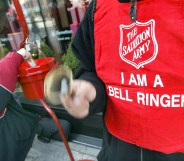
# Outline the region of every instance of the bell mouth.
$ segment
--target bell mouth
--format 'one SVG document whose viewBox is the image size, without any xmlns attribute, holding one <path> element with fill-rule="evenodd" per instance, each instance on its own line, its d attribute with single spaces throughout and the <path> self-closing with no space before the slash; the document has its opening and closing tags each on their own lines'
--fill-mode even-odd
<svg viewBox="0 0 184 161">
<path fill-rule="evenodd" d="M 71 69 L 67 66 L 63 65 L 60 65 L 49 71 L 45 78 L 44 83 L 44 94 L 46 99 L 50 104 L 55 105 L 59 105 L 61 104 L 60 97 L 62 95 L 66 95 L 66 96 L 71 94 L 72 90 L 72 85 L 73 77 Z"/>
</svg>

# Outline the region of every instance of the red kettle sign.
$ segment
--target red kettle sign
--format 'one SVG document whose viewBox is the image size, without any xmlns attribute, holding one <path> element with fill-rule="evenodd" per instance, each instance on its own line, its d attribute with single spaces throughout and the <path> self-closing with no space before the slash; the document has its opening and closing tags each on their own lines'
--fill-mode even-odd
<svg viewBox="0 0 184 161">
<path fill-rule="evenodd" d="M 158 51 L 158 45 L 155 36 L 155 21 L 153 20 L 151 20 L 145 23 L 137 22 L 130 25 L 120 25 L 120 42 L 119 53 L 122 60 L 138 69 L 146 64 L 150 63 L 152 61 L 156 58 Z"/>
</svg>

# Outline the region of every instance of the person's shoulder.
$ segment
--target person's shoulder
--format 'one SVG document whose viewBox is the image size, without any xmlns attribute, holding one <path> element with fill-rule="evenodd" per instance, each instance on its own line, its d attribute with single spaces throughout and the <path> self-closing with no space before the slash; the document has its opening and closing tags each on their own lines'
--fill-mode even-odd
<svg viewBox="0 0 184 161">
<path fill-rule="evenodd" d="M 93 21 L 94 14 L 96 7 L 96 0 L 92 0 L 87 8 L 86 13 L 83 19 L 83 21 L 84 21 L 88 20 Z"/>
</svg>

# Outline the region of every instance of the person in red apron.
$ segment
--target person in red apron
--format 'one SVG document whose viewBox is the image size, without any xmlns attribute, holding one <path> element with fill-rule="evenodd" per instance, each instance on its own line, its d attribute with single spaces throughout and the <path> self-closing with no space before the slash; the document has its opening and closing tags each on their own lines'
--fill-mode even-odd
<svg viewBox="0 0 184 161">
<path fill-rule="evenodd" d="M 21 49 L 18 51 L 13 51 L 8 53 L 5 57 L 0 60 L 0 161 L 24 161 L 32 145 L 36 132 L 38 122 L 38 118 L 36 115 L 29 112 L 23 109 L 20 103 L 15 98 L 13 93 L 15 90 L 17 81 L 18 71 L 19 67 L 24 60 L 25 59 L 29 59 L 31 55 L 25 49 Z"/>
<path fill-rule="evenodd" d="M 79 59 L 81 63 L 80 72 L 76 75 L 76 79 L 73 84 L 73 92 L 71 96 L 65 97 L 61 97 L 61 101 L 69 113 L 75 117 L 80 118 L 86 117 L 98 112 L 103 112 L 104 122 L 104 129 L 102 149 L 98 156 L 99 161 L 184 161 L 184 60 L 184 0 L 138 0 L 95 0 L 91 2 L 84 18 L 79 27 L 72 45 L 74 53 Z"/>
</svg>

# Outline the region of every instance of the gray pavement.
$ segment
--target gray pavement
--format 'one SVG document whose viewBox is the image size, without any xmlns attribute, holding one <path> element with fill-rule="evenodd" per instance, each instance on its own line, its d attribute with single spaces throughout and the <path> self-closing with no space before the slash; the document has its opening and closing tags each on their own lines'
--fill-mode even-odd
<svg viewBox="0 0 184 161">
<path fill-rule="evenodd" d="M 44 143 L 37 139 L 37 137 L 35 137 L 32 148 L 31 148 L 25 161 L 70 161 L 70 159 L 63 143 L 63 142 L 53 140 L 52 139 L 50 143 Z M 96 157 L 100 150 L 99 148 L 89 147 L 91 146 L 84 145 L 77 143 L 69 142 L 70 149 L 72 150 L 72 153 L 74 157 L 75 161 L 77 161 L 81 159 L 90 159 L 94 161 L 98 161 L 96 159 Z"/>
</svg>

